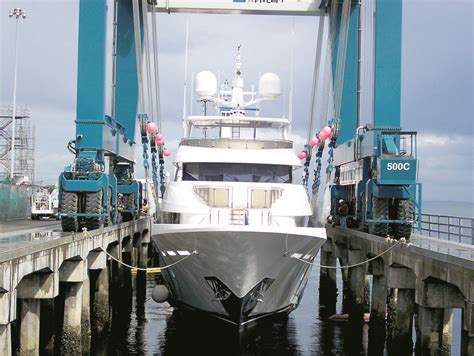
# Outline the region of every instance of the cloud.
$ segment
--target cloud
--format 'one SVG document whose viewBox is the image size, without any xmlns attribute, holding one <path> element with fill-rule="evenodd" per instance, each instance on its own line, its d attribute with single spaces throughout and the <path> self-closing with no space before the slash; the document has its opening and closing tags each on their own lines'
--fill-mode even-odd
<svg viewBox="0 0 474 356">
<path fill-rule="evenodd" d="M 423 184 L 423 194 L 426 200 L 455 200 L 469 202 L 474 202 L 474 165 L 473 161 L 474 149 L 474 144 L 472 136 L 468 135 L 459 135 L 453 134 L 448 136 L 429 132 L 418 135 L 418 156 L 420 163 L 419 169 L 420 179 Z"/>
</svg>

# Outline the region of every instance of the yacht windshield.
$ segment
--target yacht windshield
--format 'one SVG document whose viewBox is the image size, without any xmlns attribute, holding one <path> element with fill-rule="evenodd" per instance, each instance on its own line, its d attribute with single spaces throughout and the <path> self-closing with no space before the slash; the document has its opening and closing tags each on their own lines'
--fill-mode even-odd
<svg viewBox="0 0 474 356">
<path fill-rule="evenodd" d="M 183 181 L 213 181 L 236 182 L 271 183 L 292 183 L 292 167 L 284 165 L 260 164 L 226 163 L 185 163 L 183 166 Z"/>
</svg>

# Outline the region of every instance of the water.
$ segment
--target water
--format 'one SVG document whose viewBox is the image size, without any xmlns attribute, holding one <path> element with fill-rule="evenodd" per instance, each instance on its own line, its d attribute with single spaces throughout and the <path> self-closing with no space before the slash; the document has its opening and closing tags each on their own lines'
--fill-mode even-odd
<svg viewBox="0 0 474 356">
<path fill-rule="evenodd" d="M 423 213 L 430 214 L 441 215 L 445 215 L 465 217 L 474 217 L 474 202 L 463 202 L 441 201 L 423 201 Z"/>
<path fill-rule="evenodd" d="M 219 355 L 349 355 L 367 354 L 367 324 L 359 334 L 349 329 L 347 322 L 324 320 L 320 317 L 318 297 L 319 268 L 314 268 L 311 274 L 300 306 L 287 317 L 274 319 L 253 329 L 249 334 L 239 341 L 233 331 L 222 324 L 206 320 L 184 317 L 166 303 L 157 305 L 149 296 L 154 285 L 153 277 L 148 275 L 147 286 L 147 298 L 141 302 L 133 296 L 132 307 L 125 318 L 126 322 L 117 327 L 114 324 L 105 349 L 97 353 L 143 355 L 186 355 L 190 354 Z M 341 311 L 341 301 L 338 300 L 338 310 Z"/>
</svg>

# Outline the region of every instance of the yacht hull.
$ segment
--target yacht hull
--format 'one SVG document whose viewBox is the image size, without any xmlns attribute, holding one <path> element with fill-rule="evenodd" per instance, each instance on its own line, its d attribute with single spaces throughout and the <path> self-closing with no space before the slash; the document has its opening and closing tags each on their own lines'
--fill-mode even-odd
<svg viewBox="0 0 474 356">
<path fill-rule="evenodd" d="M 175 225 L 157 224 L 153 226 L 152 240 L 160 254 L 160 266 L 175 264 L 162 270 L 162 276 L 170 291 L 170 303 L 179 308 L 203 312 L 243 329 L 268 316 L 280 313 L 288 313 L 297 307 L 312 267 L 311 263 L 326 240 L 325 230 L 320 228 L 232 226 Z"/>
</svg>

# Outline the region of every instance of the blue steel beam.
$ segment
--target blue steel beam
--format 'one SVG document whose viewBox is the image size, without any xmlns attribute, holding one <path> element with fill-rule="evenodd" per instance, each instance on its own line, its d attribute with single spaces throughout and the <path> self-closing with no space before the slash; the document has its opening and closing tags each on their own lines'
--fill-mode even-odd
<svg viewBox="0 0 474 356">
<path fill-rule="evenodd" d="M 374 107 L 374 127 L 395 128 L 400 127 L 401 85 L 401 55 L 402 33 L 402 0 L 377 0 L 376 6 L 375 31 L 375 84 Z"/>
<path fill-rule="evenodd" d="M 86 148 L 100 149 L 103 148 L 103 131 L 105 123 L 105 101 L 106 37 L 106 0 L 81 0 L 79 7 L 79 26 L 78 59 L 77 98 L 76 121 L 76 145 L 79 149 Z"/>
<path fill-rule="evenodd" d="M 401 52 L 402 30 L 402 0 L 376 0 L 375 22 L 374 95 L 374 126 L 382 128 L 400 128 L 401 86 Z M 340 120 L 340 129 L 337 143 L 340 144 L 353 138 L 357 124 L 357 82 L 358 36 L 359 8 L 360 4 L 353 4 L 351 8 L 348 35 Z M 333 75 L 335 80 L 338 47 L 342 6 L 342 1 L 334 0 L 334 6 L 338 6 L 336 21 L 336 28 L 333 49 Z M 366 122 L 363 117 L 360 122 Z"/>
<path fill-rule="evenodd" d="M 354 136 L 357 125 L 357 101 L 358 79 L 358 33 L 360 10 L 360 5 L 356 4 L 351 6 L 349 17 L 349 23 L 345 64 L 340 116 L 340 124 L 339 131 L 337 140 L 338 144 L 351 140 Z M 336 26 L 335 39 L 333 49 L 333 77 L 335 81 L 337 57 L 339 43 L 339 38 L 341 21 L 342 3 L 338 7 L 338 12 L 336 20 Z"/>
<path fill-rule="evenodd" d="M 133 19 L 131 11 L 131 0 L 120 0 L 119 16 L 121 16 L 120 39 L 125 41 L 122 45 L 119 41 L 118 67 L 117 76 L 119 87 L 115 108 L 121 120 L 105 116 L 106 40 L 107 13 L 106 0 L 81 0 L 79 10 L 79 37 L 78 60 L 77 104 L 76 117 L 76 146 L 79 150 L 81 156 L 91 157 L 94 150 L 97 161 L 103 161 L 103 155 L 114 155 L 119 160 L 134 161 L 133 147 L 136 122 L 137 90 L 135 51 L 134 47 L 128 48 L 130 41 L 129 37 L 133 38 Z M 130 66 L 133 66 L 134 75 L 130 73 Z M 130 25 L 130 18 L 132 18 L 132 25 Z"/>
<path fill-rule="evenodd" d="M 132 0 L 119 0 L 117 4 L 118 7 L 117 30 L 116 80 L 115 103 L 115 120 L 125 127 L 125 136 L 133 141 L 135 137 L 135 128 L 137 121 L 138 84 L 136 58 L 134 29 L 132 5 Z M 141 30 L 143 33 L 143 21 L 141 21 Z"/>
</svg>

